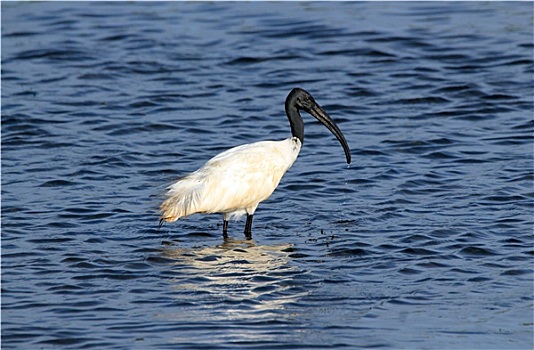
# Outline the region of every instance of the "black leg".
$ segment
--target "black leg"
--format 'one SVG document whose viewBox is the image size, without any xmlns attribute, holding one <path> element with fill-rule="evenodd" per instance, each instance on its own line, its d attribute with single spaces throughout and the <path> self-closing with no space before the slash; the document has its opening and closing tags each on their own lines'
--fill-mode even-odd
<svg viewBox="0 0 534 350">
<path fill-rule="evenodd" d="M 251 215 L 247 214 L 247 218 L 245 226 L 245 230 L 244 233 L 246 237 L 246 239 L 251 240 L 252 238 L 251 228 L 252 228 L 253 215 Z"/>
<path fill-rule="evenodd" d="M 227 220 L 223 220 L 223 238 L 228 238 L 227 232 L 228 226 L 228 222 Z"/>
</svg>

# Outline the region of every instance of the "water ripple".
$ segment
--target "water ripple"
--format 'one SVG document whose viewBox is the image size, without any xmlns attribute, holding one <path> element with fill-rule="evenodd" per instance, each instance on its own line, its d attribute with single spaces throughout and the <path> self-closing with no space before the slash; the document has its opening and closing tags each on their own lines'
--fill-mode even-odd
<svg viewBox="0 0 534 350">
<path fill-rule="evenodd" d="M 534 122 L 532 118 L 532 11 L 527 3 L 313 3 L 133 3 L 93 3 L 31 2 L 2 4 L 2 345 L 4 349 L 37 348 L 155 349 L 168 348 L 265 349 L 354 348 L 532 348 L 532 226 L 533 192 L 532 149 Z M 282 139 L 290 135 L 283 104 L 288 91 L 295 86 L 306 87 L 339 125 L 351 146 L 354 162 L 347 168 L 337 140 L 305 113 L 306 137 L 300 156 L 271 198 L 258 206 L 253 241 L 243 240 L 243 222 L 230 222 L 230 240 L 222 241 L 219 215 L 193 216 L 157 230 L 157 209 L 164 187 L 230 146 L 267 139 Z"/>
</svg>

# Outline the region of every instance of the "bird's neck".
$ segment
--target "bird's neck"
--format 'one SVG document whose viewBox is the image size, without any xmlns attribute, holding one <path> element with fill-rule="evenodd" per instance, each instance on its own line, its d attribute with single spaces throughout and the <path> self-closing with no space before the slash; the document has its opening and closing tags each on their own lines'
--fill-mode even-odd
<svg viewBox="0 0 534 350">
<path fill-rule="evenodd" d="M 304 131 L 304 124 L 301 116 L 298 110 L 294 104 L 290 103 L 286 103 L 285 108 L 287 116 L 289 120 L 290 125 L 292 134 L 292 136 L 298 138 L 303 145 Z"/>
</svg>

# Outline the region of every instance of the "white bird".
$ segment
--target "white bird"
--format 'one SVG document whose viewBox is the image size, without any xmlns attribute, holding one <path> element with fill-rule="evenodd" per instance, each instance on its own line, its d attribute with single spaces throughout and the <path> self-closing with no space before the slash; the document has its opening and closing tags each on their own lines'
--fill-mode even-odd
<svg viewBox="0 0 534 350">
<path fill-rule="evenodd" d="M 239 217 L 246 214 L 247 218 L 244 232 L 247 239 L 253 238 L 251 232 L 253 216 L 259 203 L 267 199 L 274 191 L 285 173 L 295 161 L 303 144 L 304 124 L 299 111 L 304 110 L 321 122 L 334 134 L 341 144 L 345 153 L 347 164 L 351 162 L 350 149 L 341 131 L 325 111 L 318 105 L 310 94 L 301 88 L 295 88 L 288 95 L 285 102 L 285 110 L 291 127 L 292 137 L 279 141 L 262 141 L 235 147 L 216 155 L 198 170 L 181 178 L 169 187 L 165 199 L 160 207 L 161 212 L 160 225 L 165 221 L 172 222 L 195 213 L 223 213 L 223 236 L 227 239 L 228 221 L 233 217 Z"/>
</svg>

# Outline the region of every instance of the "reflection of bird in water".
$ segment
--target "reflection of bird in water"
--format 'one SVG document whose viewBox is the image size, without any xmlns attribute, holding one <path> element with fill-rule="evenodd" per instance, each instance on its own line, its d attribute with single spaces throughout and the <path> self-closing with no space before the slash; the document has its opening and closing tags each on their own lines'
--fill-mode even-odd
<svg viewBox="0 0 534 350">
<path fill-rule="evenodd" d="M 288 255 L 293 251 L 292 244 L 286 244 L 274 246 L 256 245 L 254 241 L 227 239 L 221 244 L 212 247 L 194 248 L 176 248 L 168 247 L 163 250 L 164 257 L 174 260 L 176 268 L 174 281 L 181 300 L 186 302 L 189 298 L 199 303 L 202 297 L 209 299 L 214 298 L 235 302 L 243 302 L 257 310 L 273 310 L 281 307 L 289 302 L 294 301 L 304 295 L 301 290 L 295 291 L 291 289 L 296 285 L 292 278 L 301 274 L 295 266 L 289 265 Z M 243 317 L 244 310 L 237 308 L 236 316 Z"/>
<path fill-rule="evenodd" d="M 169 187 L 166 198 L 160 207 L 162 213 L 160 221 L 160 226 L 164 221 L 172 222 L 182 217 L 197 213 L 223 213 L 223 236 L 227 238 L 228 220 L 232 217 L 239 217 L 246 214 L 247 218 L 244 233 L 248 240 L 252 238 L 251 230 L 253 215 L 259 203 L 267 199 L 277 187 L 282 177 L 296 159 L 303 143 L 304 133 L 304 124 L 299 111 L 304 110 L 324 124 L 336 137 L 343 147 L 348 165 L 351 160 L 350 149 L 342 133 L 334 122 L 324 110 L 318 105 L 310 94 L 303 89 L 295 88 L 289 94 L 286 99 L 285 106 L 286 113 L 290 123 L 292 137 L 279 141 L 261 141 L 232 148 L 214 157 L 198 170 L 180 179 Z"/>
<path fill-rule="evenodd" d="M 261 272 L 270 270 L 274 267 L 280 267 L 287 264 L 287 257 L 292 251 L 292 244 L 285 244 L 274 246 L 258 245 L 252 240 L 242 240 L 226 239 L 223 243 L 212 247 L 194 248 L 172 248 L 168 247 L 163 250 L 164 256 L 174 260 L 183 267 L 184 262 L 195 268 L 209 268 L 210 271 L 225 269 L 225 266 L 233 264 L 233 265 L 246 264 L 251 271 Z"/>
</svg>

